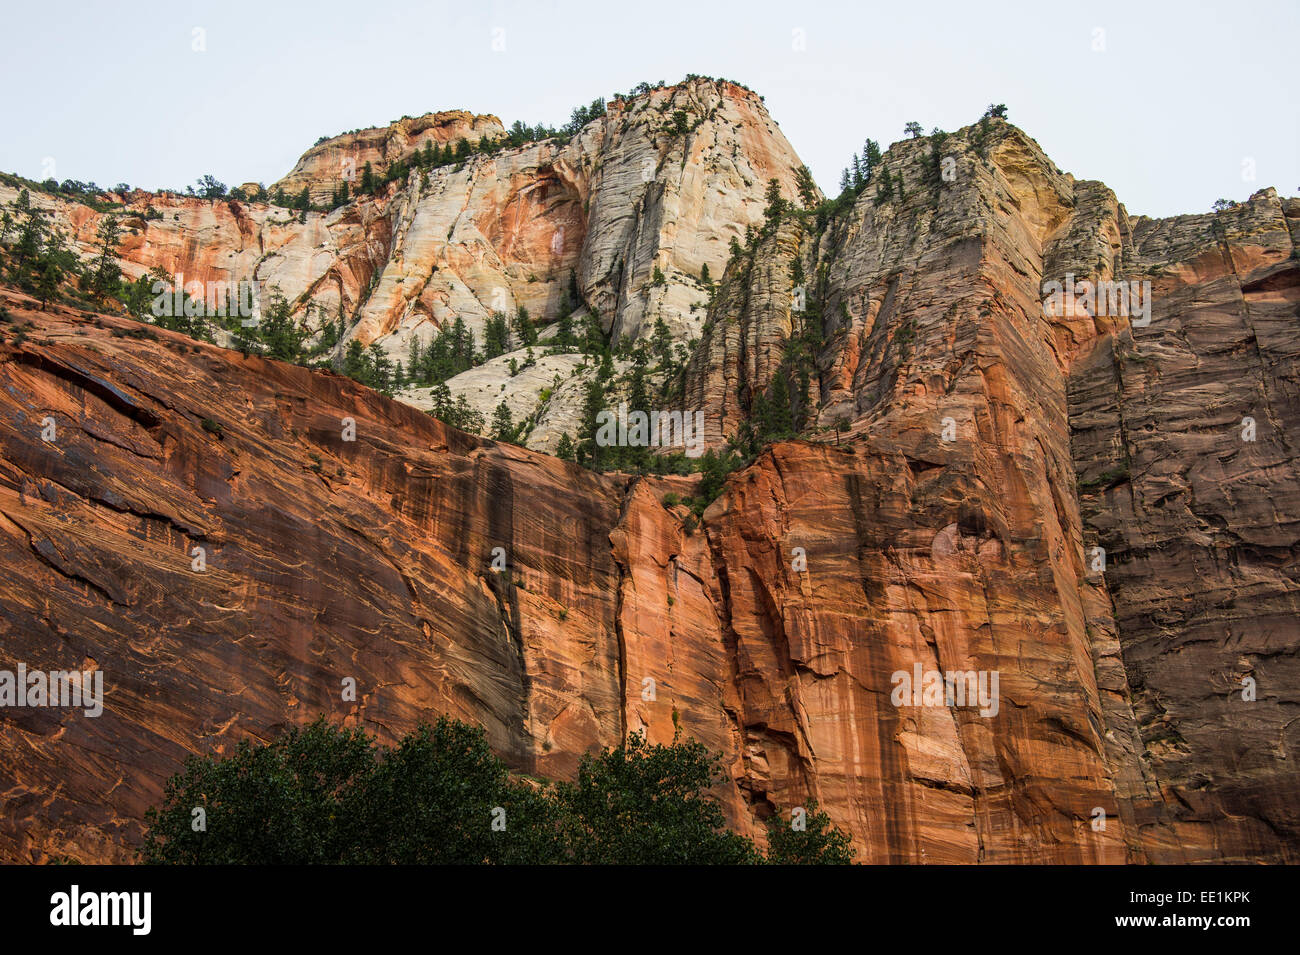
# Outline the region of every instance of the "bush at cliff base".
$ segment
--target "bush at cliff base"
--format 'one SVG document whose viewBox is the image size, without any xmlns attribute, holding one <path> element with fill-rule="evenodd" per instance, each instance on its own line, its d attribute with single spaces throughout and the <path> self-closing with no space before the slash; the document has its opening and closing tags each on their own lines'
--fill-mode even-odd
<svg viewBox="0 0 1300 955">
<path fill-rule="evenodd" d="M 697 741 L 676 737 L 672 743 L 651 745 L 637 733 L 617 747 L 583 757 L 574 782 L 551 782 L 512 775 L 492 752 L 482 730 L 444 716 L 432 725 L 421 725 L 392 748 L 381 746 L 362 729 L 333 726 L 322 718 L 264 745 L 244 740 L 227 756 L 189 757 L 183 770 L 168 781 L 162 805 L 146 813 L 147 834 L 139 854 L 143 862 L 170 864 L 748 864 L 831 864 L 851 862 L 853 851 L 848 839 L 811 800 L 800 814 L 802 826 L 791 827 L 789 813 L 771 818 L 766 855 L 750 839 L 726 829 L 723 809 L 708 791 L 721 777 L 718 758 Z"/>
</svg>

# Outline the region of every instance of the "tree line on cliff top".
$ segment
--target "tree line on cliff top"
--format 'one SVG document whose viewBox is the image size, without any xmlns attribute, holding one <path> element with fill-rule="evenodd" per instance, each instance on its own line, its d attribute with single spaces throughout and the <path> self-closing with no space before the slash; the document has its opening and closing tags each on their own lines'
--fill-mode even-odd
<svg viewBox="0 0 1300 955">
<path fill-rule="evenodd" d="M 670 744 L 649 744 L 638 732 L 616 747 L 582 757 L 574 781 L 554 782 L 513 775 L 492 751 L 482 730 L 445 716 L 432 725 L 422 724 L 392 747 L 380 746 L 363 728 L 343 728 L 320 719 L 264 745 L 243 741 L 227 756 L 190 756 L 181 772 L 169 779 L 161 806 L 148 810 L 141 862 L 167 864 L 849 864 L 855 854 L 849 839 L 811 799 L 796 812 L 773 815 L 769 822 L 766 852 L 750 839 L 726 828 L 723 808 L 708 790 L 723 779 L 718 760 L 699 742 L 678 737 Z"/>
</svg>

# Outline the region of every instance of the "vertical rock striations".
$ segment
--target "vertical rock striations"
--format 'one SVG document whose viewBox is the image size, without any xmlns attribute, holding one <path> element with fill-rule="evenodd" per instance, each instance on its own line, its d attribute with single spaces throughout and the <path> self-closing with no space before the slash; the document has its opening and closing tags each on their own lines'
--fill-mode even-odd
<svg viewBox="0 0 1300 955">
<path fill-rule="evenodd" d="M 338 376 L 241 356 L 121 319 L 52 308 L 3 292 L 20 335 L 0 346 L 0 641 L 6 664 L 102 670 L 108 692 L 100 718 L 62 710 L 0 709 L 0 858 L 125 860 L 164 781 L 190 752 L 216 752 L 324 713 L 394 738 L 436 712 L 473 720 L 518 771 L 569 776 L 583 753 L 639 730 L 668 741 L 679 727 L 722 754 L 729 778 L 716 790 L 734 827 L 760 836 L 764 819 L 816 797 L 872 863 L 1296 861 L 1297 540 L 1300 479 L 1288 423 L 1298 417 L 1300 205 L 1266 189 L 1229 212 L 1156 221 L 1130 215 L 1105 186 L 1062 174 L 1026 135 L 1000 120 L 892 146 L 866 188 L 838 210 L 765 219 L 764 184 L 775 177 L 789 198 L 798 161 L 750 92 L 698 79 L 615 104 L 576 136 L 479 157 L 303 223 L 279 224 L 267 207 L 173 198 L 124 253 L 132 267 L 279 275 L 297 298 L 355 311 L 354 337 L 395 347 L 458 316 L 481 320 L 500 307 L 555 318 L 570 276 L 616 338 L 645 336 L 662 317 L 678 341 L 700 336 L 683 380 L 687 406 L 703 409 L 715 449 L 753 420 L 761 398 L 798 383 L 790 339 L 808 344 L 802 438 L 768 445 L 697 519 L 673 499 L 698 493 L 698 478 L 595 474 L 525 449 L 473 438 Z M 998 678 L 993 706 L 897 694 L 898 675 L 920 671 Z M 1137 282 L 1137 298 L 1045 298 L 1045 282 Z M 332 160 L 329 141 L 294 170 L 311 187 Z M 405 147 L 392 131 L 358 136 L 389 161 Z M 62 209 L 84 243 L 94 215 Z"/>
</svg>

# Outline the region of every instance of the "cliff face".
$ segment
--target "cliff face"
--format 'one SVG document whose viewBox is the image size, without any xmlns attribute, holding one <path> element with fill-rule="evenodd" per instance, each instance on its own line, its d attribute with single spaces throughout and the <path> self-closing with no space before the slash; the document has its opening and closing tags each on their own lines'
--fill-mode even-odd
<svg viewBox="0 0 1300 955">
<path fill-rule="evenodd" d="M 713 409 L 714 441 L 735 434 L 776 374 L 787 338 L 808 320 L 796 307 L 795 257 L 820 301 L 826 338 L 810 394 L 812 428 L 840 422 L 859 447 L 900 455 L 885 473 L 910 474 L 898 537 L 878 537 L 868 549 L 891 563 L 862 579 L 899 577 L 902 590 L 868 616 L 889 621 L 891 646 L 914 626 L 915 649 L 941 669 L 987 668 L 998 647 L 1018 648 L 1001 673 L 1008 700 L 1034 697 L 1007 688 L 1017 673 L 1039 683 L 1027 662 L 1031 646 L 1049 671 L 1072 683 L 1050 695 L 1065 713 L 1017 709 L 1019 739 L 1072 740 L 1073 758 L 1098 759 L 1069 778 L 1104 778 L 1111 802 L 1086 787 L 1072 794 L 1056 780 L 1031 797 L 1061 825 L 1084 818 L 1083 802 L 1120 813 L 1129 854 L 1152 860 L 1294 858 L 1297 837 L 1296 774 L 1290 763 L 1297 637 L 1297 464 L 1284 425 L 1296 413 L 1300 204 L 1265 190 L 1230 212 L 1157 221 L 1130 217 L 1105 186 L 1062 175 L 1026 136 L 1002 124 L 960 131 L 943 144 L 954 175 L 944 179 L 926 141 L 895 145 L 884 162 L 904 196 L 868 187 L 850 213 L 810 236 L 806 223 L 787 223 L 731 268 L 688 378 L 694 403 Z M 1130 305 L 1044 298 L 1044 289 L 1068 279 L 1137 287 Z M 939 776 L 965 778 L 962 759 L 977 759 L 978 747 L 964 737 Z M 859 504 L 852 509 L 876 535 L 891 523 Z M 1011 776 L 973 787 L 976 807 L 1000 784 L 1022 788 Z M 981 584 L 968 594 L 948 594 L 955 582 L 972 577 Z M 1243 699 L 1244 678 L 1255 680 L 1257 699 Z M 922 581 L 942 580 L 940 599 Z"/>
<path fill-rule="evenodd" d="M 566 144 L 554 138 L 422 172 L 328 213 L 299 214 L 260 203 L 139 195 L 127 206 L 129 234 L 120 252 L 130 279 L 158 268 L 187 282 L 255 280 L 284 294 L 313 325 L 342 313 L 350 319 L 347 340 L 376 343 L 395 360 L 406 361 L 413 339 L 426 343 L 459 316 L 481 344 L 484 325 L 495 311 L 513 317 L 520 305 L 542 326 L 556 323 L 572 282 L 616 341 L 648 338 L 658 318 L 683 345 L 700 332 L 708 293 L 698 279 L 704 266 L 721 275 L 732 238 L 743 241 L 747 227 L 762 223 L 768 181 L 776 178 L 786 196 L 793 195 L 800 162 L 755 93 L 725 81 L 698 79 L 615 102 Z M 496 117 L 448 111 L 336 137 L 312 147 L 278 185 L 294 196 L 306 186 L 319 203 L 371 161 L 375 175 L 427 144 L 499 138 L 505 133 Z M 540 393 L 555 385 L 550 375 L 519 381 L 507 372 L 509 358 L 525 363 L 521 347 L 488 370 L 448 384 L 488 416 L 504 396 L 519 418 L 542 411 Z M 585 376 L 565 376 L 545 426 L 530 437 L 529 446 L 553 451 L 562 432 L 574 432 Z M 35 195 L 84 256 L 92 255 L 99 213 Z M 428 406 L 427 390 L 402 396 L 415 406 Z M 0 186 L 0 202 L 12 202 L 17 191 Z M 144 218 L 151 205 L 163 218 Z"/>
<path fill-rule="evenodd" d="M 356 131 L 325 139 L 304 153 L 290 173 L 273 185 L 271 191 L 279 188 L 291 195 L 297 195 L 306 187 L 314 201 L 329 200 L 344 180 L 356 186 L 367 163 L 371 164 L 373 175 L 382 176 L 393 163 L 409 158 L 416 151 L 431 145 L 440 149 L 463 138 L 476 145 L 480 139 L 497 140 L 506 134 L 498 117 L 477 115 L 461 110 L 425 114 L 417 118 L 405 117 L 387 126 Z"/>
<path fill-rule="evenodd" d="M 955 525 L 935 540 L 913 522 L 916 508 L 942 506 L 900 453 L 793 442 L 776 447 L 739 478 L 693 534 L 660 500 L 668 490 L 688 491 L 687 479 L 641 480 L 595 475 L 529 451 L 475 440 L 342 378 L 249 358 L 160 332 L 156 340 L 128 338 L 129 320 L 29 311 L 11 302 L 14 318 L 37 324 L 29 339 L 4 351 L 3 470 L 3 647 L 33 669 L 97 668 L 105 674 L 105 713 L 94 720 L 62 710 L 6 710 L 0 742 L 10 807 L 0 828 L 5 858 L 122 859 L 139 834 L 139 819 L 187 751 L 221 751 L 246 734 L 263 738 L 322 712 L 397 736 L 422 716 L 447 711 L 485 726 L 494 746 L 517 768 L 547 776 L 571 774 L 581 753 L 642 728 L 656 741 L 672 738 L 675 713 L 685 729 L 724 755 L 734 781 L 721 792 L 734 825 L 752 832 L 763 814 L 816 794 L 874 860 L 1123 859 L 1122 828 L 1081 836 L 1081 819 L 1093 805 L 1115 806 L 1106 760 L 1084 741 L 1093 670 L 1053 623 L 1059 592 L 1023 554 L 1009 553 L 988 532 Z M 932 661 L 1004 669 L 1002 715 L 992 720 L 942 709 L 899 710 L 889 703 L 889 673 Z M 791 569 L 792 547 L 807 549 L 807 572 Z M 54 442 L 41 440 L 46 416 L 58 425 Z M 345 417 L 356 421 L 356 441 L 343 441 Z M 356 702 L 343 701 L 345 679 L 356 680 Z M 194 547 L 204 547 L 206 570 L 193 570 Z M 508 570 L 490 569 L 499 546 Z"/>
<path fill-rule="evenodd" d="M 1295 858 L 1300 821 L 1300 772 L 1295 765 L 1300 597 L 1297 580 L 1300 492 L 1293 423 L 1300 414 L 1300 320 L 1299 204 L 1265 189 L 1245 205 L 1216 216 L 1186 216 L 1160 222 L 1114 215 L 1114 199 L 1095 183 L 1079 204 L 1103 230 L 1115 235 L 1116 270 L 1151 281 L 1153 308 L 1147 327 L 1121 324 L 1109 334 L 1070 337 L 1075 356 L 1068 375 L 1068 407 L 1085 542 L 1106 548 L 1107 627 L 1115 632 L 1149 776 L 1135 793 L 1135 816 L 1162 853 L 1183 851 L 1198 859 Z M 1059 269 L 1083 258 L 1076 233 L 1052 248 L 1052 262 Z M 1247 677 L 1257 686 L 1257 699 L 1242 699 Z"/>
<path fill-rule="evenodd" d="M 617 335 L 642 335 L 655 316 L 674 314 L 676 335 L 701 335 L 686 376 L 686 407 L 701 408 L 714 446 L 742 426 L 785 366 L 787 339 L 818 323 L 807 440 L 780 441 L 735 475 L 698 525 L 664 496 L 693 494 L 695 479 L 598 475 L 528 450 L 472 438 L 337 376 L 244 357 L 121 319 L 49 310 L 3 292 L 26 339 L 0 346 L 0 648 L 35 669 L 99 668 L 105 675 L 105 712 L 95 720 L 61 710 L 0 710 L 0 858 L 124 859 L 164 781 L 188 752 L 213 752 L 325 713 L 393 737 L 442 711 L 476 722 L 515 768 L 551 777 L 572 774 L 581 753 L 638 729 L 668 741 L 676 724 L 723 755 L 730 779 L 717 790 L 733 826 L 759 834 L 766 816 L 816 797 L 871 862 L 1297 861 L 1300 849 L 1293 763 L 1300 477 L 1286 424 L 1297 417 L 1300 204 L 1265 190 L 1231 212 L 1156 221 L 1130 216 L 1106 187 L 1060 173 L 1027 136 L 999 121 L 888 151 L 889 194 L 876 178 L 847 211 L 820 222 L 788 216 L 727 266 L 727 239 L 762 221 L 762 183 L 799 165 L 746 91 L 699 82 L 654 93 L 592 125 L 562 149 L 546 142 L 486 158 L 290 229 L 355 230 L 378 279 L 355 335 L 380 341 L 482 306 L 492 287 L 544 315 L 572 271 Z M 895 699 L 895 676 L 916 669 L 998 675 L 997 711 Z M 1151 283 L 1127 308 L 1063 297 L 1044 306 L 1044 282 L 1079 280 Z M 708 311 L 684 309 L 703 263 L 720 281 Z M 213 233 L 190 254 L 216 258 L 235 225 L 214 212 Z M 668 136 L 662 124 L 694 102 L 703 121 L 691 134 Z M 192 570 L 193 547 L 206 549 L 206 571 Z"/>
</svg>

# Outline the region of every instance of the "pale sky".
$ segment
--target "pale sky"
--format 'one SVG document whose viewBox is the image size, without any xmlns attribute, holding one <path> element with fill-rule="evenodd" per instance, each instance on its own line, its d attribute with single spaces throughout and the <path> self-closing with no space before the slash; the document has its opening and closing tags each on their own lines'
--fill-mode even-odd
<svg viewBox="0 0 1300 955">
<path fill-rule="evenodd" d="M 765 96 L 768 110 L 827 193 L 836 191 L 840 170 L 868 136 L 887 144 L 902 138 L 907 120 L 951 130 L 975 121 L 990 102 L 1007 103 L 1009 119 L 1032 135 L 1062 170 L 1111 185 L 1130 212 L 1159 216 L 1206 211 L 1219 196 L 1239 200 L 1270 184 L 1286 195 L 1300 194 L 1300 98 L 1295 95 L 1300 2 L 993 3 L 901 0 L 885 3 L 750 2 L 422 3 L 379 0 L 290 4 L 234 0 L 169 2 L 6 4 L 4 57 L 0 64 L 0 170 L 31 177 L 181 188 L 208 172 L 229 185 L 280 178 L 318 137 L 442 109 L 462 108 L 512 121 L 561 125 L 573 106 L 647 82 L 677 82 L 689 72 L 737 80 Z"/>
</svg>

